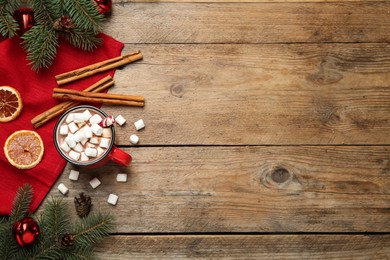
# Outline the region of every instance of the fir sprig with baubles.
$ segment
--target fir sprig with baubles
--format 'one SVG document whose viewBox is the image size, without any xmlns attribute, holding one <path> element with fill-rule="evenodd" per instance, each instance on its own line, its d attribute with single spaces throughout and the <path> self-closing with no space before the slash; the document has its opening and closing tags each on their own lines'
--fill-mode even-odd
<svg viewBox="0 0 390 260">
<path fill-rule="evenodd" d="M 101 44 L 101 40 L 98 36 L 106 16 L 111 13 L 112 4 L 111 0 L 52 0 L 48 1 L 34 0 L 0 0 L 0 36 L 4 38 L 11 38 L 17 36 L 21 36 L 22 40 L 22 44 L 27 54 L 27 57 L 33 70 L 37 71 L 42 68 L 52 66 L 61 37 L 76 47 L 87 51 L 91 51 Z"/>
<path fill-rule="evenodd" d="M 33 194 L 31 185 L 24 185 L 18 189 L 13 205 L 13 208 L 9 217 L 0 218 L 0 259 L 14 260 L 27 259 L 90 259 L 94 248 L 109 232 L 113 227 L 113 220 L 112 216 L 108 214 L 104 215 L 99 213 L 86 214 L 77 221 L 73 223 L 69 220 L 71 219 L 66 203 L 61 200 L 52 199 L 45 204 L 42 214 L 38 216 L 27 215 Z M 89 196 L 82 194 L 79 198 L 75 198 L 75 200 L 84 202 L 91 206 L 91 200 Z"/>
</svg>

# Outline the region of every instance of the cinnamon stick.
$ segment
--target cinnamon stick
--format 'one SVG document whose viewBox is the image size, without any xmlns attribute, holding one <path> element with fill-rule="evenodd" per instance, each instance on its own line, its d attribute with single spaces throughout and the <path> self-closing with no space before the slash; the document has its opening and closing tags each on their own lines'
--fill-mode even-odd
<svg viewBox="0 0 390 260">
<path fill-rule="evenodd" d="M 59 88 L 54 88 L 53 90 L 53 94 L 58 94 L 57 97 L 61 96 L 59 95 L 61 94 L 65 95 L 66 94 L 76 95 L 81 97 L 94 98 L 100 98 L 118 100 L 136 101 L 140 102 L 144 102 L 145 98 L 142 96 L 135 96 L 119 94 L 98 93 L 86 92 L 76 90 Z"/>
<path fill-rule="evenodd" d="M 81 96 L 76 94 L 58 93 L 53 93 L 53 98 L 64 100 L 68 100 L 75 101 L 93 103 L 109 104 L 114 105 L 119 105 L 134 106 L 141 107 L 145 106 L 143 101 L 138 101 L 122 99 L 104 98 L 104 94 L 102 97 L 95 97 Z"/>
<path fill-rule="evenodd" d="M 142 59 L 144 57 L 140 51 L 135 52 L 131 53 L 121 56 L 120 56 L 100 62 L 84 67 L 55 76 L 56 81 L 59 86 L 71 82 L 93 75 L 102 72 L 115 68 L 120 67 L 129 63 Z"/>
<path fill-rule="evenodd" d="M 80 104 L 82 102 L 67 101 L 59 104 L 38 115 L 31 120 L 32 125 L 33 124 L 34 128 L 37 128 L 54 118 L 63 113 L 67 110 L 71 108 Z M 106 76 L 106 77 L 97 82 L 84 90 L 82 91 L 87 92 L 101 92 L 114 84 L 114 82 L 111 76 Z"/>
</svg>

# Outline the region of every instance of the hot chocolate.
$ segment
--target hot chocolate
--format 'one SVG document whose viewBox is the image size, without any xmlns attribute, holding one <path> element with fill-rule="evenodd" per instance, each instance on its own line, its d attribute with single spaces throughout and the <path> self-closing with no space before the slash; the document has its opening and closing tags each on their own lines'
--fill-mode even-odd
<svg viewBox="0 0 390 260">
<path fill-rule="evenodd" d="M 56 126 L 54 135 L 56 148 L 69 162 L 79 165 L 89 165 L 99 161 L 107 155 L 113 145 L 114 137 L 114 130 L 113 126 L 107 126 L 107 124 L 103 123 L 105 118 L 108 117 L 102 111 L 90 106 L 82 106 L 70 110 L 61 117 Z"/>
</svg>

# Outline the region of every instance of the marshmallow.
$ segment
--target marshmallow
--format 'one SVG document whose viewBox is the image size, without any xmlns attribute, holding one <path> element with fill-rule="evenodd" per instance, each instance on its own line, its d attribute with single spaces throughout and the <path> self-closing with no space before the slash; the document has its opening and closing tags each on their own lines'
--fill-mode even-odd
<svg viewBox="0 0 390 260">
<path fill-rule="evenodd" d="M 98 147 L 97 150 L 97 155 L 98 157 L 104 153 L 106 151 L 100 147 Z"/>
<path fill-rule="evenodd" d="M 100 145 L 100 147 L 107 148 L 108 148 L 110 144 L 110 140 L 112 139 L 106 138 L 101 138 Z"/>
<path fill-rule="evenodd" d="M 116 205 L 119 197 L 118 196 L 114 194 L 110 194 L 108 198 L 107 202 L 112 205 Z"/>
<path fill-rule="evenodd" d="M 96 157 L 97 155 L 97 150 L 94 148 L 86 148 L 85 150 L 85 154 L 89 157 Z"/>
<path fill-rule="evenodd" d="M 80 142 L 81 140 L 85 138 L 84 132 L 80 130 L 76 132 L 73 137 L 76 142 Z"/>
<path fill-rule="evenodd" d="M 68 134 L 68 135 L 64 140 L 70 148 L 74 148 L 76 145 L 76 141 L 75 141 L 73 136 L 72 134 Z"/>
<path fill-rule="evenodd" d="M 112 117 L 111 115 L 107 117 L 102 120 L 99 124 L 101 127 L 106 128 L 114 124 L 115 120 L 113 116 Z"/>
<path fill-rule="evenodd" d="M 84 138 L 79 142 L 84 146 L 88 140 L 88 138 Z"/>
<path fill-rule="evenodd" d="M 99 179 L 95 177 L 94 179 L 90 180 L 89 184 L 90 184 L 93 189 L 97 188 L 101 183 Z"/>
<path fill-rule="evenodd" d="M 68 192 L 69 191 L 67 187 L 62 183 L 61 182 L 58 186 L 58 190 L 64 195 L 66 195 Z"/>
<path fill-rule="evenodd" d="M 60 130 L 60 135 L 67 135 L 69 131 L 68 126 L 69 125 L 63 124 L 65 125 L 61 125 Z"/>
<path fill-rule="evenodd" d="M 78 123 L 83 123 L 85 121 L 84 118 L 84 114 L 82 113 L 74 113 L 73 120 L 73 122 Z"/>
<path fill-rule="evenodd" d="M 92 124 L 91 126 L 91 130 L 95 135 L 100 136 L 103 134 L 103 128 L 97 124 Z"/>
<path fill-rule="evenodd" d="M 73 170 L 71 170 L 69 174 L 69 179 L 75 181 L 77 181 L 79 177 L 79 171 Z"/>
<path fill-rule="evenodd" d="M 73 122 L 74 115 L 72 114 L 74 113 L 70 113 L 65 120 L 65 122 L 69 124 L 71 122 Z"/>
<path fill-rule="evenodd" d="M 141 119 L 139 120 L 134 123 L 136 130 L 140 130 L 145 127 L 144 121 Z"/>
<path fill-rule="evenodd" d="M 123 126 L 124 125 L 126 121 L 124 117 L 122 115 L 118 115 L 115 119 L 115 122 L 119 124 L 121 126 Z"/>
<path fill-rule="evenodd" d="M 118 173 L 116 179 L 117 182 L 127 182 L 127 174 L 125 173 Z"/>
<path fill-rule="evenodd" d="M 92 115 L 88 109 L 84 111 L 83 114 L 84 121 L 88 121 L 92 116 Z"/>
<path fill-rule="evenodd" d="M 132 144 L 137 144 L 139 141 L 139 137 L 136 135 L 134 134 L 130 136 L 130 139 L 129 139 Z"/>
<path fill-rule="evenodd" d="M 94 144 L 99 144 L 99 142 L 98 138 L 95 138 L 93 137 L 89 139 L 89 143 Z"/>
<path fill-rule="evenodd" d="M 64 152 L 69 152 L 71 149 L 66 142 L 63 142 L 60 147 Z"/>
<path fill-rule="evenodd" d="M 82 129 L 83 132 L 85 137 L 88 138 L 94 137 L 93 136 L 93 134 L 90 127 L 88 126 L 90 125 L 85 125 Z"/>
<path fill-rule="evenodd" d="M 98 124 L 102 121 L 102 117 L 100 115 L 96 114 L 92 116 L 89 120 L 90 124 Z"/>
<path fill-rule="evenodd" d="M 89 157 L 84 153 L 86 152 L 81 152 L 81 156 L 80 161 L 83 161 L 84 162 L 89 160 Z"/>
<path fill-rule="evenodd" d="M 72 150 L 72 151 L 69 152 L 69 157 L 75 161 L 78 161 L 81 155 L 80 153 Z"/>
<path fill-rule="evenodd" d="M 80 153 L 81 152 L 84 150 L 83 146 L 79 143 L 78 142 L 74 148 L 73 148 L 75 151 Z"/>
<path fill-rule="evenodd" d="M 102 136 L 105 137 L 111 137 L 112 136 L 112 132 L 111 128 L 103 128 L 103 131 Z"/>
<path fill-rule="evenodd" d="M 68 126 L 71 133 L 75 133 L 78 129 L 78 126 L 73 122 L 71 122 Z"/>
</svg>

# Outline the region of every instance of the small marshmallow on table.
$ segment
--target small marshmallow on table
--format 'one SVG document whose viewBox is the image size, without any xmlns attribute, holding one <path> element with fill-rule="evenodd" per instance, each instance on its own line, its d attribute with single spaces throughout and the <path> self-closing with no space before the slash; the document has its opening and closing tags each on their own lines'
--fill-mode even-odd
<svg viewBox="0 0 390 260">
<path fill-rule="evenodd" d="M 110 194 L 108 198 L 107 202 L 112 205 L 116 205 L 119 197 L 118 196 L 114 194 Z"/>
<path fill-rule="evenodd" d="M 101 183 L 99 179 L 95 177 L 94 179 L 93 177 L 92 181 L 91 179 L 89 183 L 93 189 L 96 189 Z"/>
<path fill-rule="evenodd" d="M 139 137 L 137 135 L 133 134 L 130 136 L 130 142 L 133 144 L 137 144 L 139 141 Z"/>
<path fill-rule="evenodd" d="M 117 182 L 127 182 L 127 174 L 125 173 L 118 173 L 116 178 Z"/>
<path fill-rule="evenodd" d="M 140 120 L 136 121 L 134 124 L 137 131 L 138 131 L 144 128 L 145 126 L 144 122 L 141 118 Z"/>
<path fill-rule="evenodd" d="M 61 182 L 58 186 L 58 190 L 64 195 L 66 195 L 68 192 L 69 191 L 67 187 L 62 183 Z"/>
<path fill-rule="evenodd" d="M 115 119 L 115 122 L 121 126 L 122 126 L 124 125 L 126 121 L 124 117 L 122 115 L 118 115 Z"/>
<path fill-rule="evenodd" d="M 79 177 L 79 171 L 73 170 L 71 170 L 69 174 L 69 179 L 75 181 L 77 181 Z"/>
</svg>

